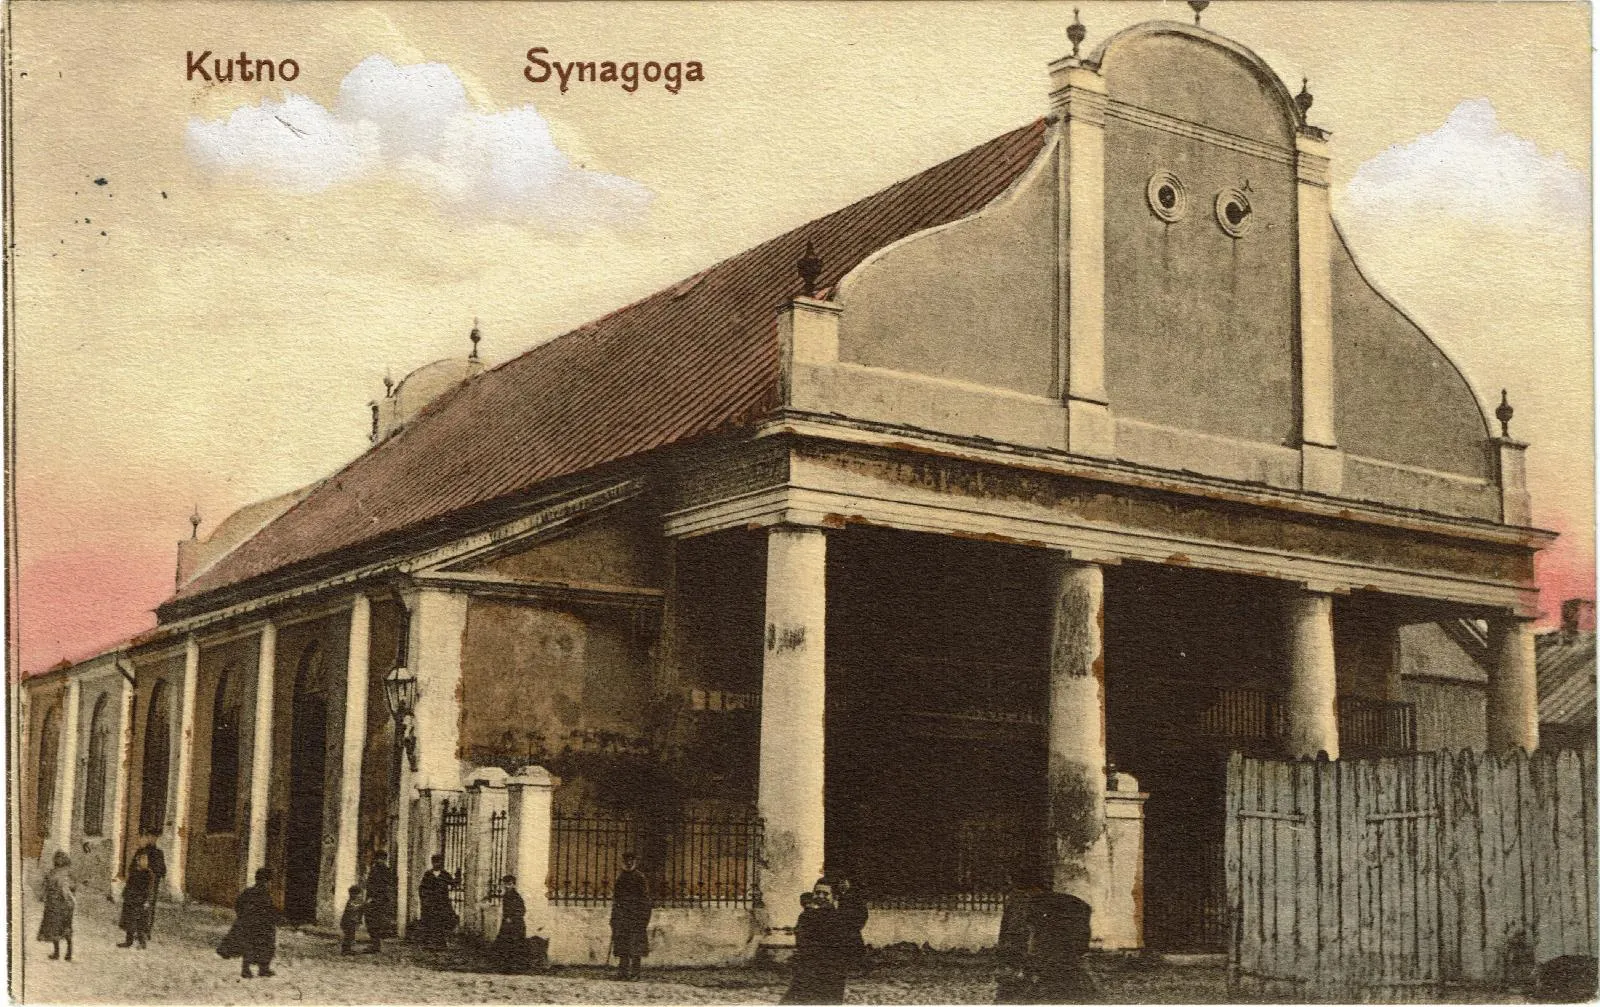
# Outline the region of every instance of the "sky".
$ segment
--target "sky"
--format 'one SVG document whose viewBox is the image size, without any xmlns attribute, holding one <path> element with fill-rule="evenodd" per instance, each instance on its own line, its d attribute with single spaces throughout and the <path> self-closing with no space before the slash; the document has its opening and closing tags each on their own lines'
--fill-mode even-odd
<svg viewBox="0 0 1600 1007">
<path fill-rule="evenodd" d="M 27 673 L 144 630 L 173 587 L 175 548 L 197 509 L 202 537 L 235 508 L 327 476 L 363 450 L 381 379 L 466 350 L 475 317 L 491 364 L 1044 114 L 1049 61 L 1066 53 L 1070 4 L 591 5 L 227 3 L 142 5 L 13 3 L 15 258 L 15 591 L 12 659 Z M 1332 131 L 1333 212 L 1366 275 L 1437 340 L 1491 406 L 1504 386 L 1517 410 L 1512 433 L 1527 442 L 1536 523 L 1563 533 L 1539 566 L 1549 612 L 1566 596 L 1594 594 L 1594 513 L 1589 12 L 1577 3 L 1222 3 L 1205 11 L 1204 24 L 1258 51 L 1295 91 L 1309 78 L 1313 123 Z M 542 61 L 677 62 L 676 81 L 566 81 L 527 58 L 536 46 Z M 1119 28 L 1151 18 L 1191 19 L 1185 3 L 1079 2 L 1090 49 Z M 205 80 L 242 52 L 273 64 L 273 80 Z"/>
</svg>

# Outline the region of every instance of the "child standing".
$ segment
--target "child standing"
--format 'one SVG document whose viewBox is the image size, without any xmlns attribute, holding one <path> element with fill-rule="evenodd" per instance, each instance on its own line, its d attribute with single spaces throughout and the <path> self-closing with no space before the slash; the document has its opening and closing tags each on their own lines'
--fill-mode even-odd
<svg viewBox="0 0 1600 1007">
<path fill-rule="evenodd" d="M 75 905 L 75 885 L 70 873 L 70 859 L 64 851 L 57 851 L 54 855 L 52 868 L 46 876 L 44 886 L 44 911 L 37 937 L 41 941 L 51 942 L 54 949 L 49 959 L 60 959 L 60 941 L 66 941 L 66 961 L 72 961 L 72 936 Z"/>
<path fill-rule="evenodd" d="M 362 896 L 362 888 L 358 884 L 349 887 L 347 903 L 341 915 L 340 924 L 342 936 L 341 954 L 353 954 L 356 933 L 362 923 L 366 906 Z"/>
</svg>

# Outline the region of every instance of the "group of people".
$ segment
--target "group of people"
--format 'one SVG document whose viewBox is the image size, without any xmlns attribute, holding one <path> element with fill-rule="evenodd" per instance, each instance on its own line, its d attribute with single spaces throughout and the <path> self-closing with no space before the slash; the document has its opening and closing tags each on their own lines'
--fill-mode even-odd
<svg viewBox="0 0 1600 1007">
<path fill-rule="evenodd" d="M 843 1002 L 848 977 L 864 972 L 866 953 L 863 931 L 868 919 L 868 910 L 865 900 L 847 879 L 833 879 L 824 877 L 811 890 L 800 895 L 801 912 L 796 923 L 791 983 L 781 1002 L 792 1004 L 837 1004 Z"/>
<path fill-rule="evenodd" d="M 117 947 L 143 949 L 147 946 L 153 926 L 157 893 L 166 872 L 164 856 L 152 839 L 135 853 L 126 872 L 119 923 L 126 937 Z M 44 909 L 36 939 L 53 944 L 50 960 L 63 959 L 61 944 L 65 944 L 64 961 L 73 961 L 73 927 L 76 905 L 76 884 L 72 876 L 70 856 L 63 850 L 53 854 L 51 868 L 44 878 L 42 894 Z"/>
</svg>

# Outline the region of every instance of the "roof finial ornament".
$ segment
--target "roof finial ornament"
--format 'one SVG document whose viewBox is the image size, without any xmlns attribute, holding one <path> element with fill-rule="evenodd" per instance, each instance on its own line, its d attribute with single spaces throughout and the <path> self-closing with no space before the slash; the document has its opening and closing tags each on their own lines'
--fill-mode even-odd
<svg viewBox="0 0 1600 1007">
<path fill-rule="evenodd" d="M 1308 78 L 1303 77 L 1301 91 L 1294 97 L 1294 102 L 1300 113 L 1302 120 L 1304 120 L 1313 104 L 1314 99 L 1308 88 Z"/>
<path fill-rule="evenodd" d="M 479 320 L 475 316 L 472 328 L 469 334 L 469 338 L 472 344 L 472 349 L 469 355 L 469 360 L 475 361 L 479 360 L 478 345 L 482 337 L 479 327 Z"/>
<path fill-rule="evenodd" d="M 198 508 L 198 503 L 196 503 L 192 512 L 189 518 L 189 522 L 191 525 L 191 540 L 197 540 L 198 532 L 198 528 L 202 520 Z"/>
<path fill-rule="evenodd" d="M 1209 5 L 1210 0 L 1188 0 L 1188 6 L 1194 11 L 1194 23 L 1199 26 L 1201 19 L 1201 14 Z"/>
<path fill-rule="evenodd" d="M 1079 16 L 1079 9 L 1074 7 L 1074 21 L 1067 29 L 1067 35 L 1073 47 L 1072 52 L 1073 59 L 1078 57 L 1081 44 L 1086 38 L 1086 29 Z"/>
<path fill-rule="evenodd" d="M 1501 401 L 1494 414 L 1501 425 L 1501 437 L 1510 440 L 1509 424 L 1514 414 L 1514 409 L 1509 403 L 1506 389 L 1502 389 Z"/>
<path fill-rule="evenodd" d="M 817 255 L 812 241 L 808 239 L 804 254 L 797 262 L 797 269 L 802 280 L 802 292 L 805 297 L 814 297 L 817 285 L 822 269 L 822 261 Z"/>
<path fill-rule="evenodd" d="M 386 369 L 383 382 L 385 389 L 385 398 L 392 397 L 395 383 L 390 372 Z"/>
</svg>

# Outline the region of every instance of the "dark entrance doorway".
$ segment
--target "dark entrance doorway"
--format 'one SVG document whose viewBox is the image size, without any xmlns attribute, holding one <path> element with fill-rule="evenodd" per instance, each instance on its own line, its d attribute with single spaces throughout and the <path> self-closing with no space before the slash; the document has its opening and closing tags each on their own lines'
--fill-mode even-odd
<svg viewBox="0 0 1600 1007">
<path fill-rule="evenodd" d="M 1270 581 L 1131 562 L 1106 570 L 1107 758 L 1117 769 L 1132 773 L 1150 796 L 1145 806 L 1144 911 L 1146 945 L 1159 951 L 1214 952 L 1226 947 L 1226 925 L 1223 850 L 1225 776 L 1228 753 L 1236 748 L 1256 755 L 1275 751 L 1280 710 L 1275 698 L 1282 667 L 1281 601 Z"/>
<path fill-rule="evenodd" d="M 831 536 L 828 560 L 826 842 L 827 871 L 851 878 L 877 907 L 975 909 L 999 906 L 1008 883 L 1040 860 L 1046 771 L 1043 724 L 1049 621 L 1043 551 L 938 536 L 855 528 Z"/>
<path fill-rule="evenodd" d="M 314 642 L 302 655 L 296 677 L 293 699 L 290 770 L 290 802 L 285 848 L 284 917 L 290 923 L 315 922 L 317 909 L 323 832 L 327 710 L 320 679 L 320 654 Z"/>
</svg>

